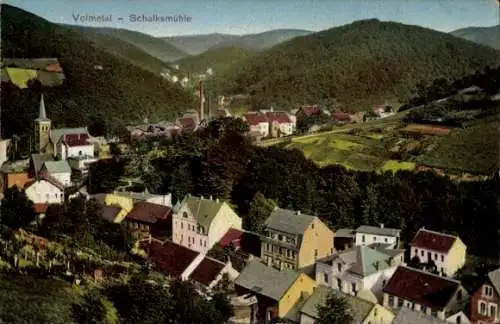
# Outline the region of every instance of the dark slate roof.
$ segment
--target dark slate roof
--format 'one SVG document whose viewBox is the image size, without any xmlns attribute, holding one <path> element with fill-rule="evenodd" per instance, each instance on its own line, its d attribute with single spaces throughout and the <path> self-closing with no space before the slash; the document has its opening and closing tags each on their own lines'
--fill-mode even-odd
<svg viewBox="0 0 500 324">
<path fill-rule="evenodd" d="M 295 282 L 299 277 L 301 273 L 291 270 L 279 271 L 273 268 L 268 267 L 259 261 L 257 260 L 252 260 L 242 271 L 235 281 L 235 285 L 240 286 L 260 295 L 265 296 L 275 301 L 279 301 L 286 292 Z"/>
<path fill-rule="evenodd" d="M 54 159 L 53 155 L 49 154 L 32 154 L 31 158 L 32 160 L 34 171 L 36 175 L 40 172 L 45 162 L 52 161 L 54 161 Z"/>
<path fill-rule="evenodd" d="M 398 229 L 373 226 L 362 225 L 357 228 L 355 232 L 359 233 L 363 233 L 376 235 L 391 236 L 398 236 L 401 231 L 401 230 Z"/>
<path fill-rule="evenodd" d="M 500 268 L 497 269 L 488 273 L 488 277 L 492 284 L 495 288 L 498 294 L 500 294 Z"/>
<path fill-rule="evenodd" d="M 146 242 L 141 242 L 140 247 L 145 250 L 151 263 L 153 263 L 155 269 L 164 274 L 175 278 L 179 278 L 189 265 L 192 263 L 199 253 L 169 241 L 162 243 L 154 240 L 150 243 Z"/>
<path fill-rule="evenodd" d="M 334 236 L 335 234 L 335 238 L 354 238 L 354 231 L 353 229 L 345 228 L 341 228 L 337 230 L 336 229 Z"/>
<path fill-rule="evenodd" d="M 164 220 L 168 218 L 171 214 L 171 208 L 169 207 L 157 204 L 142 201 L 134 204 L 132 210 L 126 215 L 126 219 L 130 221 L 137 221 L 149 223 L 153 224 L 160 220 Z"/>
<path fill-rule="evenodd" d="M 431 250 L 443 253 L 447 253 L 451 248 L 455 242 L 458 237 L 454 236 L 421 228 L 412 240 L 410 244 L 413 247 L 422 248 Z"/>
<path fill-rule="evenodd" d="M 221 262 L 211 258 L 205 257 L 196 268 L 189 277 L 190 279 L 207 287 L 214 281 L 221 272 L 225 266 L 225 264 Z"/>
<path fill-rule="evenodd" d="M 383 292 L 414 302 L 433 308 L 442 309 L 447 305 L 461 285 L 459 281 L 403 266 L 399 266 L 384 288 Z"/>
<path fill-rule="evenodd" d="M 314 219 L 316 217 L 291 210 L 276 208 L 271 214 L 265 222 L 266 227 L 270 229 L 276 230 L 282 232 L 292 234 L 302 235 Z"/>
</svg>

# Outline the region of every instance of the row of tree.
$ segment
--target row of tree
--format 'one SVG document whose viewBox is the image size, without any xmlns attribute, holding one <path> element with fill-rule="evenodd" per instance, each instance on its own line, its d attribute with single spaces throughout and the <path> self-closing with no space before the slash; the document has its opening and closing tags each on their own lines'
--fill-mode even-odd
<svg viewBox="0 0 500 324">
<path fill-rule="evenodd" d="M 497 174 L 488 180 L 469 182 L 456 182 L 432 172 L 417 173 L 408 171 L 394 173 L 356 172 L 334 165 L 321 168 L 305 158 L 302 152 L 274 147 L 265 148 L 252 146 L 245 137 L 236 132 L 213 133 L 208 131 L 176 137 L 172 141 L 155 139 L 136 145 L 138 156 L 142 156 L 153 149 L 169 153 L 143 161 L 150 166 L 142 166 L 141 170 L 150 170 L 142 176 L 148 179 L 155 178 L 154 185 L 149 187 L 149 191 L 162 193 L 171 192 L 175 201 L 187 194 L 213 196 L 230 201 L 242 216 L 247 228 L 258 229 L 267 216 L 266 211 L 273 201 L 281 207 L 317 215 L 333 228 L 354 227 L 364 224 L 377 225 L 382 222 L 386 226 L 402 229 L 403 239 L 407 241 L 422 227 L 458 234 L 468 246 L 471 253 L 494 257 L 498 256 L 499 231 L 498 206 L 500 189 Z M 112 162 L 100 163 L 91 168 L 91 178 L 100 179 L 100 185 L 90 188 L 103 192 L 114 190 L 119 184 L 118 165 L 130 163 L 126 158 Z M 236 120 L 226 123 L 240 123 Z"/>
</svg>

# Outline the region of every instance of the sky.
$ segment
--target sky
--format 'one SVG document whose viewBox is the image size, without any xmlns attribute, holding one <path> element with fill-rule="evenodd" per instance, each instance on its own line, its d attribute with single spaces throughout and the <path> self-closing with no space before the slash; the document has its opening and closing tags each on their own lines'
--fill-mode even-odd
<svg viewBox="0 0 500 324">
<path fill-rule="evenodd" d="M 499 24 L 499 6 L 497 0 L 324 0 L 0 0 L 38 15 L 52 22 L 80 25 L 124 28 L 143 32 L 156 36 L 168 36 L 217 33 L 236 34 L 258 33 L 273 29 L 288 28 L 316 31 L 327 29 L 362 19 L 376 18 L 383 21 L 393 21 L 426 27 L 445 32 L 469 26 L 490 26 Z M 190 22 L 132 22 L 129 15 L 168 16 L 179 15 L 190 18 Z M 110 21 L 98 23 L 85 23 L 75 18 L 87 15 L 111 15 Z"/>
</svg>

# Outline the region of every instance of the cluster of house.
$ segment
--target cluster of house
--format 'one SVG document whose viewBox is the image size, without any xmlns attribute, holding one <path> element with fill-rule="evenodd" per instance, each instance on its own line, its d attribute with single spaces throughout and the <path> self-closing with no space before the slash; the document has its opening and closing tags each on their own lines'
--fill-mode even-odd
<svg viewBox="0 0 500 324">
<path fill-rule="evenodd" d="M 199 292 L 208 295 L 226 281 L 235 289 L 231 301 L 235 314 L 230 323 L 315 323 L 318 319 L 317 307 L 324 304 L 329 293 L 346 298 L 355 323 L 459 323 L 500 323 L 500 269 L 489 273 L 482 286 L 470 293 L 453 277 L 466 262 L 466 247 L 459 237 L 422 228 L 416 234 L 406 249 L 401 249 L 400 230 L 378 226 L 361 226 L 356 229 L 339 229 L 334 232 L 317 217 L 291 210 L 275 208 L 265 222 L 261 234 L 242 229 L 242 220 L 228 203 L 217 199 L 187 195 L 172 206 L 170 195 L 154 195 L 145 193 L 115 192 L 114 193 L 93 195 L 103 206 L 102 216 L 110 222 L 122 224 L 131 230 L 138 241 L 139 253 L 146 257 L 156 270 L 170 277 L 190 281 L 195 284 Z M 213 254 L 216 249 L 232 253 Z"/>
<path fill-rule="evenodd" d="M 74 128 L 52 128 L 51 121 L 47 116 L 43 95 L 42 95 L 39 107 L 39 114 L 35 122 L 35 143 L 36 153 L 31 155 L 29 159 L 4 163 L 0 168 L 0 194 L 8 188 L 16 186 L 24 190 L 28 198 L 34 202 L 37 211 L 45 211 L 50 204 L 59 204 L 65 200 L 65 189 L 73 185 L 73 175 L 77 174 L 84 175 L 88 172 L 89 165 L 98 160 L 96 156 L 96 144 L 90 135 L 86 127 Z M 6 159 L 7 145 L 2 145 L 2 156 Z"/>
</svg>

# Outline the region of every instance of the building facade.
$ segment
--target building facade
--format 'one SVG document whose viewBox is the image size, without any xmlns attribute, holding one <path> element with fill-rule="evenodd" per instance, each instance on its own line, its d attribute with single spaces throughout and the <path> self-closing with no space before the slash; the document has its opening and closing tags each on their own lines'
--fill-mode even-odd
<svg viewBox="0 0 500 324">
<path fill-rule="evenodd" d="M 391 248 L 398 248 L 400 239 L 400 229 L 386 228 L 381 223 L 379 227 L 373 226 L 369 226 L 365 225 L 358 227 L 355 231 L 355 246 L 360 246 L 358 245 L 365 246 L 370 245 L 376 243 L 389 244 Z"/>
<path fill-rule="evenodd" d="M 500 323 L 500 268 L 488 273 L 487 277 L 483 284 L 472 294 L 470 306 L 471 306 L 470 318 L 472 322 L 476 324 L 493 323 Z"/>
</svg>

